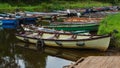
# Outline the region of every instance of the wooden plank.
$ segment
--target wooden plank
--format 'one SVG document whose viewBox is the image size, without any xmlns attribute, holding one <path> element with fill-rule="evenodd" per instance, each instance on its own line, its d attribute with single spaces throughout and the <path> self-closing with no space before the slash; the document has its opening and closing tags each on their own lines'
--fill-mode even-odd
<svg viewBox="0 0 120 68">
<path fill-rule="evenodd" d="M 120 56 L 92 56 L 88 57 L 81 62 L 79 64 L 77 60 L 77 64 L 76 62 L 74 65 L 67 67 L 70 68 L 120 68 Z"/>
</svg>

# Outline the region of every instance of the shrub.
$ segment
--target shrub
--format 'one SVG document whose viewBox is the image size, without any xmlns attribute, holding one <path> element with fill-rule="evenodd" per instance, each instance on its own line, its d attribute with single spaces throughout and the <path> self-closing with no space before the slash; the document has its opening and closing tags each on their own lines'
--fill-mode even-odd
<svg viewBox="0 0 120 68">
<path fill-rule="evenodd" d="M 108 33 L 113 33 L 112 35 L 112 41 L 111 42 L 113 43 L 112 45 L 114 45 L 120 47 L 120 21 L 119 21 L 120 20 L 120 13 L 114 15 L 110 15 L 104 19 L 104 20 L 100 23 L 100 27 L 99 27 L 98 34 L 108 34 Z M 116 32 L 116 33 L 113 33 L 113 32 Z M 118 33 L 117 32 L 118 31 Z M 113 43 L 114 42 L 114 43 Z"/>
</svg>

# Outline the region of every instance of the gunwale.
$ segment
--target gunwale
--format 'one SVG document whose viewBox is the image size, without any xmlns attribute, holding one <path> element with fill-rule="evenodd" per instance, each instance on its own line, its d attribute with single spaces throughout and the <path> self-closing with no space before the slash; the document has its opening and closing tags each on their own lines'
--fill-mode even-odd
<svg viewBox="0 0 120 68">
<path fill-rule="evenodd" d="M 16 36 L 18 36 L 26 38 L 35 39 L 39 40 L 39 39 L 53 41 L 84 41 L 93 40 L 105 38 L 110 37 L 110 35 L 102 35 L 104 36 L 98 35 L 91 35 L 93 36 L 89 35 L 76 35 L 79 36 L 87 36 L 85 37 L 90 36 L 89 38 L 81 39 L 54 39 L 48 38 L 50 39 L 45 39 L 41 37 L 42 38 L 29 37 L 23 36 L 19 34 L 16 34 Z M 71 35 L 71 36 L 75 34 L 69 34 L 71 33 L 67 34 L 61 33 L 56 33 L 56 34 L 65 35 Z M 44 33 L 42 34 L 46 33 L 51 34 L 55 34 L 55 33 L 42 32 Z M 96 36 L 98 37 L 93 37 Z"/>
</svg>

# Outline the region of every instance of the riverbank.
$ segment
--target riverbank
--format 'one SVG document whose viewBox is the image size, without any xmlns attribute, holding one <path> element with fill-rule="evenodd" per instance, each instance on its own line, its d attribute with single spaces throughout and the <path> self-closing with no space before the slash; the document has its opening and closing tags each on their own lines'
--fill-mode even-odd
<svg viewBox="0 0 120 68">
<path fill-rule="evenodd" d="M 21 10 L 30 11 L 45 11 L 43 12 L 47 11 L 60 10 L 64 10 L 68 8 L 71 9 L 75 8 L 73 9 L 82 8 L 97 7 L 108 6 L 112 5 L 110 3 L 106 3 L 94 1 L 82 1 L 84 2 L 80 1 L 76 1 L 78 2 L 72 1 L 55 1 L 50 3 L 48 2 L 43 2 L 39 4 L 35 5 L 31 5 L 25 4 L 27 5 L 23 4 L 25 5 L 12 5 L 8 3 L 0 3 L 0 12 L 14 12 L 16 8 L 20 8 Z"/>
<path fill-rule="evenodd" d="M 116 14 L 107 16 L 104 20 L 101 21 L 100 26 L 98 32 L 98 34 L 105 34 L 112 33 L 111 45 L 116 45 L 114 46 L 120 47 L 120 40 L 119 42 L 120 38 L 120 26 L 119 28 L 120 23 L 119 18 L 120 20 L 120 13 Z"/>
</svg>

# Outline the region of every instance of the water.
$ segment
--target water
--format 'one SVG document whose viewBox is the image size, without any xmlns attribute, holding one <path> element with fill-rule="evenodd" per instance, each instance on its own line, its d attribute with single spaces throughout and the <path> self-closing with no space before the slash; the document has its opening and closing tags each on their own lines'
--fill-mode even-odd
<svg viewBox="0 0 120 68">
<path fill-rule="evenodd" d="M 65 49 L 49 47 L 45 47 L 40 49 L 36 49 L 35 44 L 31 44 L 20 42 L 20 41 L 16 39 L 14 33 L 17 31 L 13 30 L 2 30 L 4 29 L 0 30 L 0 68 L 62 68 L 62 67 L 70 64 L 75 62 L 76 61 L 80 58 L 82 57 L 95 56 L 116 56 L 120 55 L 119 49 L 115 48 L 110 48 L 105 52 L 101 52 L 97 50 L 93 50 L 77 49 Z M 26 44 L 30 46 L 29 47 L 25 47 Z"/>
</svg>

